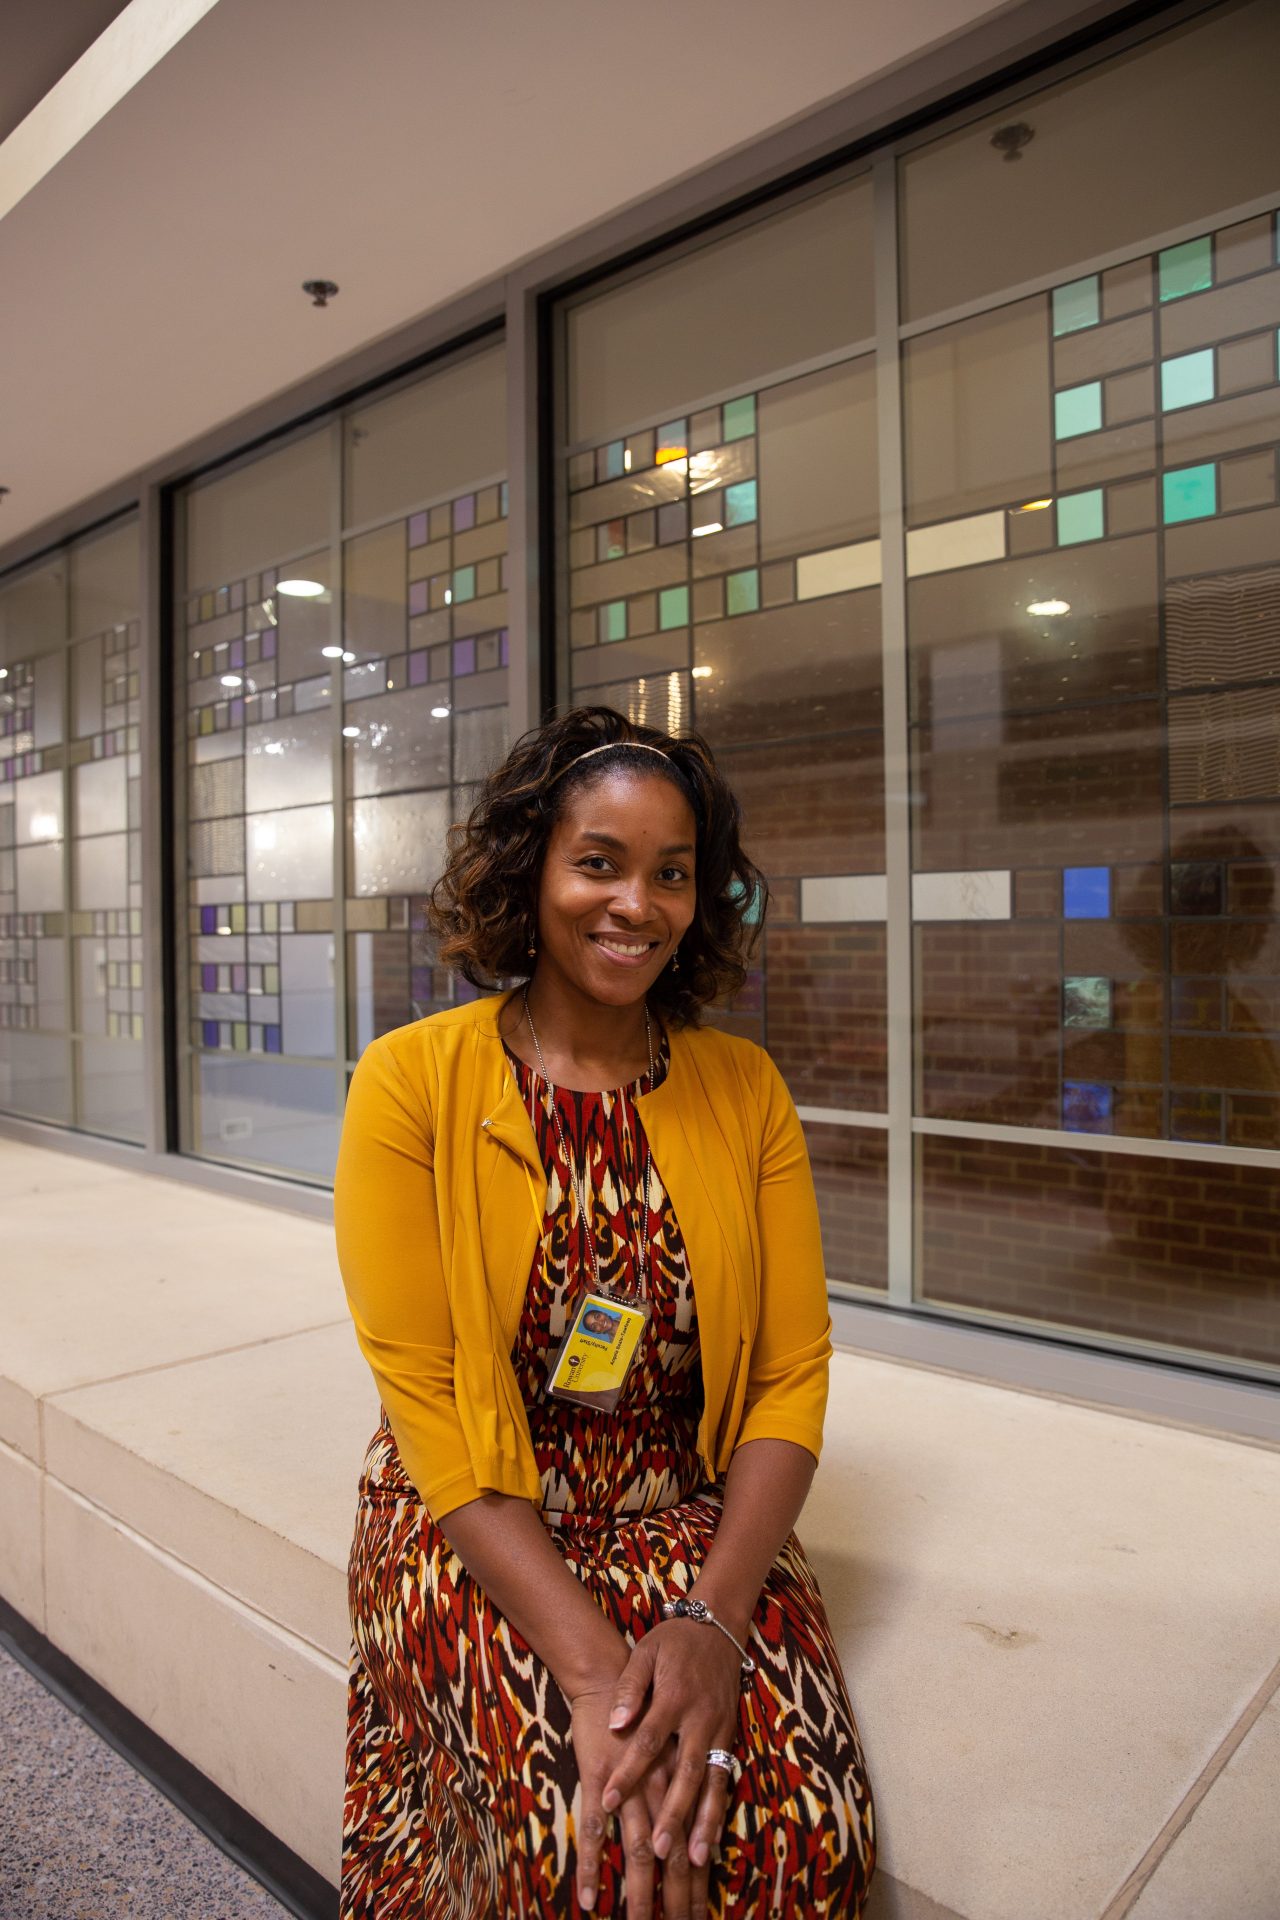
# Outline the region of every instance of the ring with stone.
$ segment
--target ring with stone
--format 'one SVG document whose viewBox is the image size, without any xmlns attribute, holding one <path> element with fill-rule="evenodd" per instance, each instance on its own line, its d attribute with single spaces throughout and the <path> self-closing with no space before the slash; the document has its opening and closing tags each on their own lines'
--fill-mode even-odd
<svg viewBox="0 0 1280 1920">
<path fill-rule="evenodd" d="M 706 1765 L 710 1767 L 722 1769 L 732 1777 L 736 1774 L 736 1763 L 733 1754 L 722 1748 L 714 1747 L 708 1751 Z"/>
</svg>

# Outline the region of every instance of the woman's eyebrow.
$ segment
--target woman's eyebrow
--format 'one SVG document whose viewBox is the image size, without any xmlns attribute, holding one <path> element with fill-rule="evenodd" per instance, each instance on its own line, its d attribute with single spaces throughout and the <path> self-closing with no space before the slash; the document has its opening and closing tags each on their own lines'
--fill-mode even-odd
<svg viewBox="0 0 1280 1920">
<path fill-rule="evenodd" d="M 601 830 L 583 829 L 580 835 L 581 840 L 591 841 L 618 853 L 628 850 L 624 841 Z M 659 857 L 667 857 L 674 854 L 694 853 L 695 848 L 693 843 L 676 843 L 659 849 Z"/>
</svg>

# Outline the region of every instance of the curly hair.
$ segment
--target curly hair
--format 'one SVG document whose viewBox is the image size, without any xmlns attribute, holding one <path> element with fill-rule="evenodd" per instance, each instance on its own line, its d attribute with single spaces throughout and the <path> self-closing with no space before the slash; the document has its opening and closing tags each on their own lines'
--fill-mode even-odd
<svg viewBox="0 0 1280 1920">
<path fill-rule="evenodd" d="M 432 890 L 428 914 L 439 964 L 453 968 L 474 986 L 490 990 L 530 972 L 527 953 L 536 935 L 538 893 L 543 863 L 553 829 L 571 796 L 618 769 L 643 771 L 667 779 L 689 802 L 695 821 L 695 914 L 680 946 L 680 970 L 665 966 L 649 993 L 650 1002 L 673 1026 L 698 1025 L 704 1007 L 739 992 L 746 978 L 746 962 L 763 926 L 768 900 L 767 881 L 740 846 L 741 809 L 703 737 L 694 732 L 673 736 L 632 722 L 609 706 L 584 706 L 525 734 L 484 782 L 468 818 L 450 829 L 446 868 Z M 660 760 L 646 748 L 657 748 L 667 758 Z"/>
</svg>

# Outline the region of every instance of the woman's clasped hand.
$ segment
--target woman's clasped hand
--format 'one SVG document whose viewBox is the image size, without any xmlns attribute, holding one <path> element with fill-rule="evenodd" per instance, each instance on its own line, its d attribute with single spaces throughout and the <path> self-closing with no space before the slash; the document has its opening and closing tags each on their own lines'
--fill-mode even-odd
<svg viewBox="0 0 1280 1920">
<path fill-rule="evenodd" d="M 572 1699 L 572 1734 L 579 1775 L 577 1895 L 582 1910 L 594 1911 L 599 1887 L 601 1860 L 611 1817 L 618 1820 L 624 1849 L 627 1920 L 649 1920 L 653 1910 L 654 1862 L 661 1864 L 664 1920 L 706 1920 L 711 1857 L 720 1837 L 733 1784 L 728 1768 L 707 1763 L 712 1749 L 732 1751 L 736 1743 L 742 1662 L 730 1640 L 691 1621 L 670 1620 L 644 1634 L 615 1677 L 602 1675 L 598 1686 L 583 1687 Z"/>
</svg>

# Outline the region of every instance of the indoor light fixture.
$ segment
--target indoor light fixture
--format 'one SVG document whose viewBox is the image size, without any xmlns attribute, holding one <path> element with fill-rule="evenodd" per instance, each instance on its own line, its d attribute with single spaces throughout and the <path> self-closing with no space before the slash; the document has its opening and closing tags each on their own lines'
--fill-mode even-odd
<svg viewBox="0 0 1280 1920">
<path fill-rule="evenodd" d="M 630 448 L 624 448 L 623 461 L 624 471 L 630 471 L 632 466 L 632 454 Z"/>
<path fill-rule="evenodd" d="M 439 719 L 449 718 L 450 710 L 447 706 L 436 706 L 431 709 L 431 717 Z"/>
<path fill-rule="evenodd" d="M 691 677 L 700 679 L 711 676 L 712 670 L 709 666 L 703 665 L 691 668 Z"/>
<path fill-rule="evenodd" d="M 287 596 L 303 598 L 315 598 L 324 594 L 327 590 L 322 583 L 302 577 L 278 581 L 276 585 L 276 591 Z"/>
<path fill-rule="evenodd" d="M 221 684 L 225 687 L 233 689 L 238 689 L 244 684 L 241 676 L 234 674 L 224 674 L 221 678 Z"/>
<path fill-rule="evenodd" d="M 360 737 L 360 731 L 359 727 L 353 725 L 343 726 L 342 733 L 344 738 L 353 739 Z"/>
<path fill-rule="evenodd" d="M 57 816 L 50 813 L 35 812 L 30 817 L 28 830 L 30 839 L 34 841 L 53 840 L 59 838 L 59 829 Z"/>
<path fill-rule="evenodd" d="M 356 658 L 354 651 L 348 650 L 342 650 L 340 656 L 344 663 L 350 664 L 354 662 Z"/>
<path fill-rule="evenodd" d="M 321 650 L 322 656 L 331 659 L 342 658 L 344 654 L 344 650 L 342 646 L 338 645 L 326 645 Z"/>
<path fill-rule="evenodd" d="M 714 534 L 724 530 L 723 523 L 713 521 L 713 522 L 692 528 L 692 537 L 699 537 Z"/>
<path fill-rule="evenodd" d="M 1048 599 L 1030 603 L 1026 610 L 1030 615 L 1038 617 L 1058 617 L 1071 612 L 1070 603 L 1060 599 Z"/>
</svg>

